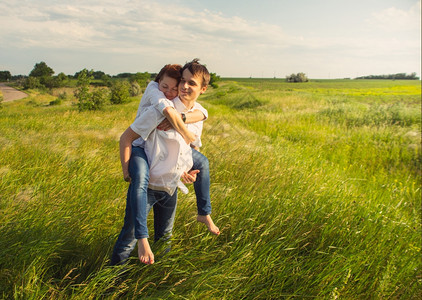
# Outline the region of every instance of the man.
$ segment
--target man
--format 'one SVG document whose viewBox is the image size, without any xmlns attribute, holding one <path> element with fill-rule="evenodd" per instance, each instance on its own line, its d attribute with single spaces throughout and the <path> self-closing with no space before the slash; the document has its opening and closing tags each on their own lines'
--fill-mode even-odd
<svg viewBox="0 0 422 300">
<path fill-rule="evenodd" d="M 138 256 L 141 262 L 148 264 L 154 263 L 154 256 L 150 248 L 147 238 L 135 238 L 136 212 L 140 210 L 146 210 L 147 214 L 152 207 L 154 211 L 155 242 L 161 239 L 166 240 L 170 238 L 173 226 L 177 200 L 177 193 L 173 182 L 163 182 L 162 178 L 166 178 L 166 174 L 162 174 L 158 177 L 152 173 L 150 178 L 148 175 L 140 179 L 135 179 L 135 181 L 151 181 L 155 183 L 148 188 L 146 208 L 142 207 L 138 207 L 136 201 L 130 201 L 129 189 L 125 216 L 124 225 L 114 248 L 110 264 L 114 265 L 124 262 L 129 256 L 138 241 Z M 193 111 L 198 105 L 196 101 L 200 94 L 206 91 L 209 80 L 209 74 L 207 69 L 196 60 L 186 64 L 182 69 L 182 78 L 178 86 L 179 96 L 178 102 L 174 104 L 175 108 L 180 112 L 185 113 Z M 129 169 L 139 166 L 145 169 L 147 167 L 145 153 L 140 149 L 134 146 Z M 121 141 L 121 155 L 125 153 L 127 146 L 127 142 L 131 142 L 140 136 L 129 127 L 122 136 Z M 189 172 L 185 172 L 182 177 L 186 183 L 192 183 L 196 181 L 198 172 L 197 170 L 190 170 Z M 209 219 L 201 220 L 198 217 L 198 221 L 205 223 L 208 227 L 213 226 L 217 229 L 208 215 Z M 131 174 L 142 174 L 146 170 L 135 170 L 130 171 Z M 132 163 L 133 159 L 143 160 L 143 163 Z M 122 162 L 123 171 L 124 169 L 124 162 L 128 159 L 123 157 Z M 122 144 L 126 145 L 122 151 Z"/>
</svg>

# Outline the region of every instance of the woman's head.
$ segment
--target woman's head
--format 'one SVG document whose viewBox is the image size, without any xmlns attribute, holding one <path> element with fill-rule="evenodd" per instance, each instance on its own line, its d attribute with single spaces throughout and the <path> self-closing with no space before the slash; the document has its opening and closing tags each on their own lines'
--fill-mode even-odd
<svg viewBox="0 0 422 300">
<path fill-rule="evenodd" d="M 166 98 L 171 99 L 175 98 L 178 94 L 178 85 L 181 79 L 181 72 L 182 66 L 177 64 L 168 64 L 163 67 L 157 75 L 155 80 L 159 85 L 159 90 L 165 94 Z"/>
</svg>

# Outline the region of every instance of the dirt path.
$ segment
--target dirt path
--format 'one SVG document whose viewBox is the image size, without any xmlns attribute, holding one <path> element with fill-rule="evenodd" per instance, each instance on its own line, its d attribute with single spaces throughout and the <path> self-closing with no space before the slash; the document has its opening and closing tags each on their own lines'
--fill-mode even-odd
<svg viewBox="0 0 422 300">
<path fill-rule="evenodd" d="M 3 101 L 6 102 L 20 99 L 24 98 L 28 96 L 26 93 L 19 91 L 13 88 L 8 86 L 4 83 L 0 83 L 0 89 L 3 95 Z"/>
</svg>

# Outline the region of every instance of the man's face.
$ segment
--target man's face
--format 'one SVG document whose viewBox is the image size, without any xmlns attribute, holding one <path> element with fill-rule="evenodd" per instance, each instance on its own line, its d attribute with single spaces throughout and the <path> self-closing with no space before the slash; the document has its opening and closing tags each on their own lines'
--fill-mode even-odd
<svg viewBox="0 0 422 300">
<path fill-rule="evenodd" d="M 202 87 L 202 78 L 199 76 L 193 76 L 191 72 L 187 69 L 185 69 L 182 74 L 182 78 L 179 84 L 179 98 L 183 101 L 191 102 L 196 100 L 199 96 L 201 94 L 206 91 L 207 87 Z"/>
</svg>

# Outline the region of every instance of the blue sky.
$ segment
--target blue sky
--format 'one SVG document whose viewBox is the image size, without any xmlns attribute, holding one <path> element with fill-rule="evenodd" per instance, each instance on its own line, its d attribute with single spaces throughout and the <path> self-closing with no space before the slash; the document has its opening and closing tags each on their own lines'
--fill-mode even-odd
<svg viewBox="0 0 422 300">
<path fill-rule="evenodd" d="M 375 74 L 412 73 L 421 74 L 421 0 L 306 0 L 290 1 L 210 0 L 172 0 L 151 1 L 141 0 L 103 1 L 77 0 L 10 0 L 0 2 L 0 70 L 9 70 L 13 75 L 29 73 L 37 62 L 44 61 L 58 73 L 72 74 L 84 68 L 100 70 L 112 75 L 124 72 L 156 72 L 166 63 L 183 63 L 197 57 L 208 66 L 209 70 L 225 77 L 274 77 L 282 78 L 292 73 L 304 72 L 311 78 L 341 78 Z"/>
</svg>

